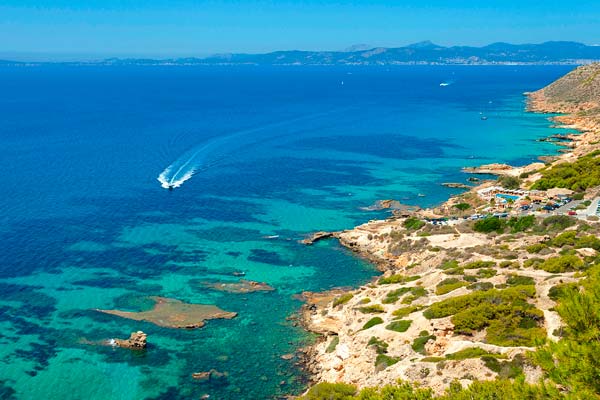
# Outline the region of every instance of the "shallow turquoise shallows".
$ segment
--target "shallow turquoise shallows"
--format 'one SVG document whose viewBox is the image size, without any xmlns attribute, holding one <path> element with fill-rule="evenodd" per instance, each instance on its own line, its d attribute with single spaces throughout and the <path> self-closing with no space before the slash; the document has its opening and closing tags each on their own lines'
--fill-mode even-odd
<svg viewBox="0 0 600 400">
<path fill-rule="evenodd" d="M 396 199 L 406 204 L 433 205 L 459 191 L 440 185 L 444 182 L 468 182 L 460 167 L 493 162 L 526 163 L 543 154 L 555 154 L 557 148 L 539 140 L 553 134 L 546 116 L 525 113 L 523 92 L 542 87 L 568 71 L 566 66 L 323 68 L 218 67 L 0 67 L 0 182 L 0 398 L 25 399 L 197 399 L 208 393 L 212 399 L 267 399 L 303 391 L 307 378 L 295 360 L 280 357 L 310 343 L 313 338 L 296 325 L 293 318 L 302 303 L 296 298 L 301 292 L 364 284 L 377 271 L 332 241 L 306 247 L 297 242 L 310 231 L 343 229 L 387 214 L 365 209 L 379 199 Z M 191 303 L 212 304 L 239 315 L 231 320 L 209 320 L 204 328 L 191 330 L 172 329 L 100 313 L 95 309 L 145 310 L 153 305 L 148 296 L 162 296 Z M 237 280 L 233 272 L 244 272 L 247 279 L 269 283 L 276 291 L 239 294 L 211 290 L 204 283 Z M 140 352 L 100 345 L 105 339 L 124 338 L 137 329 L 148 333 L 148 350 Z M 191 374 L 213 369 L 229 374 L 227 378 L 201 383 Z"/>
</svg>

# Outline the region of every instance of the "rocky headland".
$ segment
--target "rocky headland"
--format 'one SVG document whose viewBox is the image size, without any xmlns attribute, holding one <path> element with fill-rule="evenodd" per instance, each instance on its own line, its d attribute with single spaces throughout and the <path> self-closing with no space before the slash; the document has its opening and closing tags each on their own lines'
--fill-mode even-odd
<svg viewBox="0 0 600 400">
<path fill-rule="evenodd" d="M 538 186 L 552 187 L 549 176 L 561 165 L 587 157 L 595 161 L 595 150 L 600 150 L 600 63 L 580 67 L 543 89 L 527 94 L 529 111 L 559 114 L 551 117 L 558 127 L 576 129 L 582 133 L 569 136 L 569 151 L 541 162 L 516 168 L 502 163 L 466 168 L 466 173 L 499 175 L 499 181 L 484 182 L 432 209 L 420 210 L 404 216 L 395 215 L 387 220 L 372 221 L 343 232 L 319 232 L 306 240 L 306 245 L 322 239 L 335 238 L 343 245 L 374 262 L 383 275 L 358 289 L 306 295 L 303 317 L 306 328 L 321 335 L 309 352 L 308 369 L 312 372 L 315 383 L 332 382 L 348 383 L 360 388 L 395 384 L 400 378 L 442 394 L 454 381 L 468 387 L 472 382 L 524 376 L 526 382 L 538 383 L 545 372 L 526 356 L 540 344 L 560 341 L 565 324 L 556 309 L 560 288 L 577 283 L 583 276 L 581 272 L 595 263 L 600 251 L 600 225 L 597 218 L 578 218 L 570 214 L 552 214 L 546 211 L 522 211 L 505 201 L 506 222 L 486 211 L 497 206 L 496 198 L 482 199 L 479 194 L 482 189 L 508 182 L 523 190 Z M 554 185 L 568 192 L 578 191 L 583 204 L 588 204 L 598 197 L 598 180 L 590 180 L 588 186 L 566 185 L 566 177 Z M 482 219 L 476 215 L 487 212 L 489 216 Z M 432 218 L 444 223 L 430 223 Z"/>
</svg>

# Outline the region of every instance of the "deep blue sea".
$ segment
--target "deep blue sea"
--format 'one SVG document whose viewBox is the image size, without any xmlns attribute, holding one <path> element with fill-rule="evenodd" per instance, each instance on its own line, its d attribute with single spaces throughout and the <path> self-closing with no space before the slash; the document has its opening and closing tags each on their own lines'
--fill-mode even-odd
<svg viewBox="0 0 600 400">
<path fill-rule="evenodd" d="M 526 163 L 543 154 L 555 154 L 556 146 L 535 140 L 553 134 L 545 115 L 525 113 L 523 92 L 538 89 L 569 71 L 568 66 L 310 67 L 43 67 L 0 67 L 0 399 L 197 399 L 208 393 L 212 399 L 268 399 L 304 390 L 307 378 L 294 361 L 280 358 L 311 342 L 312 337 L 289 321 L 302 304 L 294 296 L 302 292 L 363 284 L 376 274 L 374 268 L 330 240 L 307 248 L 296 242 L 311 231 L 348 228 L 386 214 L 361 210 L 380 199 L 394 198 L 408 204 L 435 205 L 458 191 L 441 186 L 441 182 L 467 182 L 460 167 L 493 162 Z M 163 296 L 191 303 L 212 304 L 239 314 L 234 320 L 209 320 L 204 328 L 193 330 L 171 329 L 103 314 L 95 309 L 143 310 L 149 307 L 148 296 Z M 266 282 L 277 290 L 265 293 L 233 294 L 210 290 L 199 284 L 204 280 L 233 281 L 232 271 L 245 271 L 247 279 Z M 125 338 L 138 329 L 149 334 L 148 350 L 141 352 L 92 344 L 112 338 Z M 194 381 L 191 373 L 213 369 L 230 374 L 226 380 L 210 383 Z"/>
</svg>

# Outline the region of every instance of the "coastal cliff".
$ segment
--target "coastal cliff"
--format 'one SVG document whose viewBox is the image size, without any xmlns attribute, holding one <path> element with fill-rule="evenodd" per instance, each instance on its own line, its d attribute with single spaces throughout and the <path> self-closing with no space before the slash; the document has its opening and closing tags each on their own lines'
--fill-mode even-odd
<svg viewBox="0 0 600 400">
<path fill-rule="evenodd" d="M 406 381 L 440 395 L 457 382 L 466 388 L 474 382 L 520 378 L 521 384 L 536 384 L 549 376 L 550 367 L 539 361 L 539 355 L 555 343 L 558 347 L 572 327 L 561 312 L 561 291 L 566 287 L 576 288 L 589 280 L 586 276 L 599 269 L 600 227 L 596 214 L 581 214 L 598 199 L 599 187 L 596 150 L 600 150 L 600 63 L 580 67 L 541 90 L 528 94 L 528 111 L 559 114 L 551 118 L 559 127 L 580 130 L 580 135 L 569 135 L 570 149 L 546 164 L 536 163 L 518 168 L 503 166 L 490 172 L 500 176 L 498 182 L 486 182 L 430 210 L 419 210 L 411 215 L 370 222 L 349 230 L 332 234 L 343 245 L 376 263 L 383 276 L 356 290 L 335 293 L 326 301 L 308 301 L 303 313 L 306 326 L 323 336 L 311 350 L 308 366 L 316 383 L 331 382 L 350 384 L 352 388 L 380 387 Z M 481 194 L 509 181 L 517 187 L 510 192 L 524 201 L 516 208 L 511 200 Z M 566 164 L 579 172 L 586 185 L 573 184 L 559 172 Z M 536 196 L 544 199 L 542 204 L 561 203 L 550 210 L 528 206 Z M 554 182 L 543 189 L 529 192 L 539 181 Z M 566 192 L 579 199 L 567 207 Z M 472 168 L 465 171 L 490 173 L 489 168 Z"/>
</svg>

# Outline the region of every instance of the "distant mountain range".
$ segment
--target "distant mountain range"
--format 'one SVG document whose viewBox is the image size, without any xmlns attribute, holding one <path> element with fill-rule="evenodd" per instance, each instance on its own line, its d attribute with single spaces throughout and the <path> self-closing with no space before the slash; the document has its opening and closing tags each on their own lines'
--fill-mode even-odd
<svg viewBox="0 0 600 400">
<path fill-rule="evenodd" d="M 437 45 L 428 40 L 403 47 L 393 48 L 378 47 L 365 49 L 365 45 L 355 45 L 343 51 L 279 51 L 262 54 L 245 54 L 241 53 L 219 54 L 201 58 L 153 59 L 129 59 L 113 58 L 95 61 L 77 62 L 63 62 L 59 64 L 95 65 L 372 65 L 439 64 L 471 64 L 475 65 L 492 64 L 582 64 L 600 60 L 600 46 L 590 46 L 575 42 L 557 41 L 538 44 L 522 44 L 518 45 L 500 42 L 481 47 L 461 46 L 448 47 Z M 47 64 L 44 62 L 24 62 L 0 61 L 0 64 L 25 65 Z"/>
</svg>

